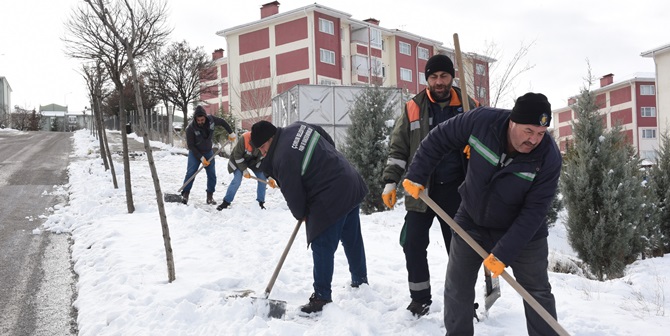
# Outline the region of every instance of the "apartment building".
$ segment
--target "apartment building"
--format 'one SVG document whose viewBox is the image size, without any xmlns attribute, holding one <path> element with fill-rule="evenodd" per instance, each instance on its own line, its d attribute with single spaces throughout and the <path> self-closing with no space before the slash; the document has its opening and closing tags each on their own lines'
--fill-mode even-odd
<svg viewBox="0 0 670 336">
<path fill-rule="evenodd" d="M 627 140 L 637 150 L 641 159 L 645 159 L 653 162 L 655 158 L 655 151 L 658 147 L 659 130 L 658 115 L 656 100 L 655 75 L 640 73 L 619 82 L 614 82 L 614 74 L 607 74 L 600 79 L 600 87 L 592 91 L 596 98 L 596 104 L 600 107 L 599 112 L 602 116 L 603 122 L 608 130 L 620 124 Z M 554 135 L 561 151 L 565 152 L 567 144 L 572 140 L 572 122 L 577 118 L 571 106 L 576 103 L 577 96 L 569 98 L 567 106 L 552 111 L 552 120 L 554 120 Z"/>
<path fill-rule="evenodd" d="M 11 102 L 11 96 L 12 90 L 5 76 L 0 76 L 0 127 L 9 127 L 10 116 L 13 109 Z"/>
<path fill-rule="evenodd" d="M 641 57 L 652 58 L 655 65 L 656 81 L 656 102 L 658 121 L 659 134 L 670 134 L 670 43 L 641 53 Z"/>
<path fill-rule="evenodd" d="M 225 38 L 227 43 L 227 58 L 222 48 L 213 52 L 215 70 L 202 83 L 212 89 L 201 96 L 209 114 L 221 109 L 232 113 L 242 123 L 242 127 L 249 129 L 251 124 L 259 119 L 271 119 L 271 99 L 298 84 L 341 85 L 345 86 L 374 84 L 388 87 L 400 88 L 408 93 L 415 94 L 426 87 L 424 71 L 426 61 L 433 55 L 442 53 L 455 60 L 453 49 L 445 47 L 442 42 L 397 29 L 383 28 L 377 19 L 356 20 L 348 13 L 315 3 L 281 13 L 279 9 L 280 3 L 275 1 L 263 5 L 260 9 L 260 20 L 218 31 L 217 35 Z M 470 96 L 487 106 L 489 99 L 489 65 L 494 59 L 472 53 L 463 53 L 465 74 Z"/>
</svg>

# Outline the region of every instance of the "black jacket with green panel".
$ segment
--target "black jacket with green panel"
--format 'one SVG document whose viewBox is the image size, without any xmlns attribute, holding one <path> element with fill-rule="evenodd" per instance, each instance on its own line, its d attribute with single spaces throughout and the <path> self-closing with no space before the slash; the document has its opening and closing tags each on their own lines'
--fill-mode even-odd
<svg viewBox="0 0 670 336">
<path fill-rule="evenodd" d="M 442 106 L 432 98 L 427 88 L 420 92 L 405 104 L 404 113 L 397 118 L 391 136 L 389 157 L 383 173 L 384 183 L 394 182 L 400 184 L 413 157 L 421 142 L 436 125 L 457 115 L 463 113 L 462 96 L 460 88 L 452 86 L 449 100 Z M 427 186 L 427 192 L 433 184 L 442 184 L 461 183 L 464 179 L 467 162 L 466 153 L 454 150 L 444 155 L 440 163 L 435 169 Z M 405 200 L 406 211 L 426 212 L 428 206 L 422 201 L 407 196 Z M 479 106 L 478 102 L 469 97 L 469 103 L 472 108 Z"/>
<path fill-rule="evenodd" d="M 228 170 L 229 173 L 233 173 L 237 169 L 243 172 L 248 168 L 254 171 L 259 170 L 263 157 L 259 149 L 252 146 L 250 140 L 251 136 L 251 132 L 245 132 L 234 147 L 229 159 Z"/>
</svg>

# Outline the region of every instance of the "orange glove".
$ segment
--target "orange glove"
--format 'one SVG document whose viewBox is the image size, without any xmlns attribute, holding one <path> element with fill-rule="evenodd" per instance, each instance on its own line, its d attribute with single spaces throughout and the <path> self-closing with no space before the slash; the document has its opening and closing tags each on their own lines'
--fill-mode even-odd
<svg viewBox="0 0 670 336">
<path fill-rule="evenodd" d="M 243 177 L 248 179 L 249 178 L 251 177 L 250 172 L 249 173 L 248 169 L 244 169 L 246 170 L 243 173 Z"/>
<path fill-rule="evenodd" d="M 411 181 L 408 179 L 404 179 L 403 184 L 402 184 L 406 192 L 416 199 L 419 199 L 419 195 L 425 188 L 424 186 L 415 182 Z"/>
<path fill-rule="evenodd" d="M 210 161 L 208 161 L 203 155 L 201 158 L 201 161 L 205 168 L 206 167 L 210 165 Z"/>
<path fill-rule="evenodd" d="M 388 208 L 393 209 L 397 199 L 396 194 L 396 183 L 387 183 L 384 189 L 382 194 L 382 198 L 384 203 Z"/>
<path fill-rule="evenodd" d="M 268 186 L 269 186 L 274 189 L 275 188 L 277 187 L 276 181 L 272 178 L 268 178 L 267 183 L 268 181 Z"/>
<path fill-rule="evenodd" d="M 484 266 L 490 270 L 494 279 L 504 272 L 505 264 L 498 259 L 491 253 L 483 262 Z"/>
</svg>

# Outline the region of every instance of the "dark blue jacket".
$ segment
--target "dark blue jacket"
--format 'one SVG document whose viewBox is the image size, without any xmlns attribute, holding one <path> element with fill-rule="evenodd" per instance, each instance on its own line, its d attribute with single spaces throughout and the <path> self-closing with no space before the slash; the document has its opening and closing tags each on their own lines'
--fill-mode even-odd
<svg viewBox="0 0 670 336">
<path fill-rule="evenodd" d="M 464 182 L 459 189 L 462 199 L 461 205 L 455 219 L 464 229 L 480 237 L 485 249 L 491 252 L 506 265 L 514 261 L 527 242 L 548 236 L 546 216 L 556 191 L 562 160 L 557 146 L 550 134 L 546 133 L 540 144 L 530 153 L 517 155 L 509 165 L 502 167 L 499 161 L 507 146 L 507 135 L 510 111 L 492 108 L 481 107 L 453 118 L 435 127 L 424 140 L 417 151 L 407 174 L 407 179 L 424 185 L 433 169 L 444 153 L 454 149 L 462 148 L 468 143 L 471 147 L 471 155 Z"/>
<path fill-rule="evenodd" d="M 260 167 L 265 174 L 274 178 L 277 182 L 290 210 L 296 219 L 307 218 L 306 226 L 307 242 L 310 243 L 317 236 L 360 204 L 369 191 L 362 178 L 352 165 L 335 149 L 333 140 L 321 127 L 301 122 L 296 122 L 284 128 L 278 128 L 268 151 Z"/>
<path fill-rule="evenodd" d="M 229 124 L 224 119 L 206 114 L 206 119 L 203 126 L 198 125 L 194 117 L 190 124 L 186 127 L 186 133 L 187 147 L 194 155 L 199 160 L 205 154 L 212 150 L 212 140 L 214 133 L 215 126 L 222 126 L 229 133 L 233 132 Z"/>
</svg>

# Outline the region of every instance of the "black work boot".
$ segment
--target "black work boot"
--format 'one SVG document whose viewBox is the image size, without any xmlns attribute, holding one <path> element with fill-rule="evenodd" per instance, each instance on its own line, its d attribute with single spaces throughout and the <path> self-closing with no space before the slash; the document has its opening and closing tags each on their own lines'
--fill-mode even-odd
<svg viewBox="0 0 670 336">
<path fill-rule="evenodd" d="M 221 209 L 226 209 L 231 204 L 229 203 L 224 199 L 222 203 L 216 208 L 219 211 L 223 210 Z"/>
<path fill-rule="evenodd" d="M 267 209 L 264 207 L 264 203 L 266 202 L 260 201 L 258 202 L 261 209 Z"/>
<path fill-rule="evenodd" d="M 188 202 L 190 192 L 186 191 L 183 191 L 181 194 L 182 198 L 182 202 L 183 204 L 187 204 Z"/>
<path fill-rule="evenodd" d="M 309 299 L 309 303 L 305 305 L 301 306 L 300 310 L 304 313 L 309 314 L 322 311 L 324 306 L 327 304 L 332 302 L 332 300 L 327 300 L 321 299 L 316 296 L 316 293 L 313 293 Z"/>
<path fill-rule="evenodd" d="M 430 299 L 428 302 L 422 303 L 412 300 L 412 302 L 408 305 L 407 310 L 409 310 L 416 317 L 420 317 L 428 314 L 432 302 Z"/>
<path fill-rule="evenodd" d="M 207 192 L 207 198 L 206 200 L 207 204 L 216 205 L 216 203 L 213 198 L 213 192 Z"/>
</svg>

